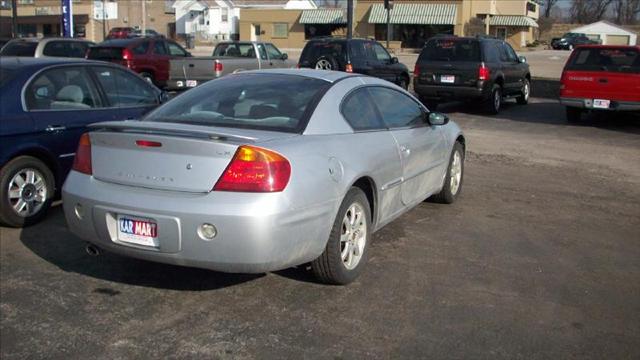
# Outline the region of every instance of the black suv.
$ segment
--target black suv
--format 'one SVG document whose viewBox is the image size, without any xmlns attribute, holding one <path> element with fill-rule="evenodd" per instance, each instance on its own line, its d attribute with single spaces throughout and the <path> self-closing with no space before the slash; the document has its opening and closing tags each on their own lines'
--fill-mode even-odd
<svg viewBox="0 0 640 360">
<path fill-rule="evenodd" d="M 397 57 L 391 57 L 385 48 L 375 40 L 355 39 L 323 38 L 315 38 L 307 42 L 301 54 L 298 65 L 299 68 L 310 68 L 351 72 L 365 74 L 387 80 L 407 89 L 410 81 L 409 69 L 398 61 Z"/>
<path fill-rule="evenodd" d="M 519 57 L 510 45 L 504 41 L 495 38 L 481 37 L 473 38 L 452 36 L 431 38 L 427 41 L 416 63 L 414 71 L 414 90 L 430 110 L 435 110 L 439 102 L 450 100 L 479 101 L 489 113 L 498 114 L 504 98 L 516 97 L 518 104 L 527 104 L 531 88 L 529 67 L 524 57 Z"/>
<path fill-rule="evenodd" d="M 598 44 L 599 42 L 590 39 L 583 33 L 566 33 L 560 38 L 552 38 L 551 45 L 553 49 L 557 50 L 561 49 L 572 50 L 579 45 Z"/>
</svg>

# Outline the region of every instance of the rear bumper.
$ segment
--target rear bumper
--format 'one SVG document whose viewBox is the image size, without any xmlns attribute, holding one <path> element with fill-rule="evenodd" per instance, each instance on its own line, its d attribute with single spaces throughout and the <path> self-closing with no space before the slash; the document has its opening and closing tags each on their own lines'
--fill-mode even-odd
<svg viewBox="0 0 640 360">
<path fill-rule="evenodd" d="M 598 108 L 593 108 L 593 99 L 576 98 L 560 97 L 560 103 L 566 106 L 580 108 L 588 110 L 618 111 L 640 111 L 640 102 L 626 101 L 619 101 L 611 100 L 610 108 L 606 109 Z"/>
<path fill-rule="evenodd" d="M 218 192 L 203 194 L 187 194 L 138 188 L 102 182 L 92 177 L 72 171 L 68 177 L 63 188 L 64 211 L 68 226 L 75 235 L 108 251 L 131 257 L 169 264 L 203 268 L 224 272 L 257 273 L 278 270 L 311 261 L 320 255 L 326 245 L 336 209 L 336 202 L 332 201 L 299 210 L 292 206 L 282 193 L 259 194 Z M 127 243 L 118 239 L 117 214 L 154 220 L 158 229 L 157 247 L 149 247 Z M 217 236 L 212 240 L 206 241 L 199 237 L 197 230 L 202 223 L 212 223 L 217 229 Z M 75 213 L 78 203 L 82 207 L 81 218 Z"/>
<path fill-rule="evenodd" d="M 485 91 L 484 87 L 479 88 L 477 87 L 453 86 L 429 85 L 421 84 L 416 80 L 414 80 L 414 90 L 420 97 L 428 99 L 449 100 L 467 100 L 472 99 L 476 100 L 485 99 L 488 97 L 488 92 Z"/>
</svg>

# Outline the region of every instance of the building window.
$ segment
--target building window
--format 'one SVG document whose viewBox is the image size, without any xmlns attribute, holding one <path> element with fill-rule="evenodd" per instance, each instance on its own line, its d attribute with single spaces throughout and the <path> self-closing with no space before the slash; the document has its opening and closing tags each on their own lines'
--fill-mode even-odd
<svg viewBox="0 0 640 360">
<path fill-rule="evenodd" d="M 531 2 L 527 2 L 527 11 L 530 12 L 536 12 L 536 4 L 535 4 Z"/>
<path fill-rule="evenodd" d="M 18 0 L 17 3 L 18 4 L 33 4 L 34 2 L 34 0 Z"/>
<path fill-rule="evenodd" d="M 499 27 L 501 28 L 496 28 L 496 37 L 499 39 L 506 40 L 507 38 L 507 29 L 503 27 Z"/>
<path fill-rule="evenodd" d="M 288 36 L 288 24 L 286 23 L 274 23 L 273 26 L 273 38 L 287 38 Z"/>
<path fill-rule="evenodd" d="M 228 9 L 226 8 L 222 8 L 221 11 L 221 21 L 224 22 L 228 22 Z"/>
</svg>

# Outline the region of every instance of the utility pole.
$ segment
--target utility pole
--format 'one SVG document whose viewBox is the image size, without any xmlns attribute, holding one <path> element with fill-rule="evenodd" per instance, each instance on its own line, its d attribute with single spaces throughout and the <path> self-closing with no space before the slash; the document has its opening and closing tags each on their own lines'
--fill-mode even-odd
<svg viewBox="0 0 640 360">
<path fill-rule="evenodd" d="M 353 0 L 347 0 L 347 39 L 351 39 L 353 34 Z"/>
<path fill-rule="evenodd" d="M 141 0 L 142 2 L 142 36 L 146 36 L 146 0 Z"/>
<path fill-rule="evenodd" d="M 13 39 L 18 37 L 17 20 L 17 0 L 11 0 L 12 16 L 12 35 Z"/>
<path fill-rule="evenodd" d="M 102 0 L 102 27 L 103 37 L 103 41 L 106 40 L 107 33 L 106 32 L 106 4 L 105 0 Z"/>
</svg>

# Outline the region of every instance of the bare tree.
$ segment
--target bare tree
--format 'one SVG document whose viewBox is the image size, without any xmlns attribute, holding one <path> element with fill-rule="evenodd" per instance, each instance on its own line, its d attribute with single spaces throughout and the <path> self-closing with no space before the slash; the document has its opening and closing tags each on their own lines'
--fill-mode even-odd
<svg viewBox="0 0 640 360">
<path fill-rule="evenodd" d="M 640 0 L 615 0 L 614 5 L 614 12 L 616 23 L 621 24 L 634 24 L 638 22 L 638 15 L 640 15 Z"/>
<path fill-rule="evenodd" d="M 553 8 L 558 1 L 559 0 L 547 0 L 545 4 L 544 11 L 544 16 L 545 18 L 549 18 L 551 16 L 551 12 Z"/>
<path fill-rule="evenodd" d="M 614 0 L 573 0 L 570 12 L 572 22 L 581 23 L 591 23 L 597 21 L 602 20 L 608 9 Z"/>
</svg>

